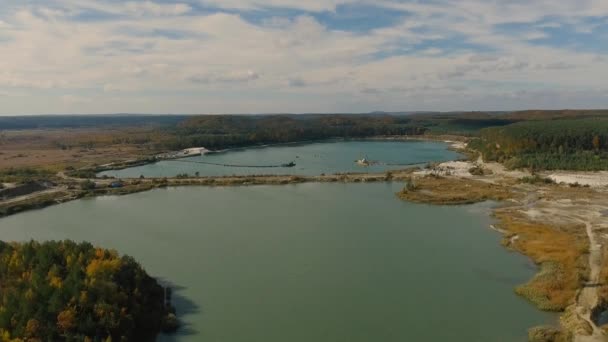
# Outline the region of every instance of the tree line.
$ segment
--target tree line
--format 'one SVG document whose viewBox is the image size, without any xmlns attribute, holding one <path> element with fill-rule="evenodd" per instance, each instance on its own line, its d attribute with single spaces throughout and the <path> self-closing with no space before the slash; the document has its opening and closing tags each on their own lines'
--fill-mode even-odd
<svg viewBox="0 0 608 342">
<path fill-rule="evenodd" d="M 170 307 L 166 305 L 164 290 L 155 279 L 151 278 L 133 258 L 126 256 L 120 256 L 114 251 L 94 247 L 88 243 L 77 243 L 69 241 L 39 243 L 34 241 L 26 243 L 0 243 L 0 341 L 153 341 L 167 319 L 174 319 Z"/>
<path fill-rule="evenodd" d="M 280 143 L 335 138 L 359 138 L 382 135 L 419 135 L 424 133 L 426 129 L 412 123 L 408 118 L 389 116 L 335 115 L 298 117 L 294 116 L 219 116 L 198 116 L 186 120 L 174 128 L 169 128 L 165 131 L 173 138 L 165 143 L 168 149 L 179 149 L 196 146 L 202 146 L 212 149 L 274 143 Z"/>
<path fill-rule="evenodd" d="M 592 118 L 540 120 L 520 122 L 508 126 L 487 128 L 480 131 L 480 138 L 472 141 L 470 146 L 482 152 L 485 160 L 504 162 L 508 167 L 519 168 L 544 169 L 599 170 L 608 169 L 608 118 L 598 117 Z"/>
</svg>

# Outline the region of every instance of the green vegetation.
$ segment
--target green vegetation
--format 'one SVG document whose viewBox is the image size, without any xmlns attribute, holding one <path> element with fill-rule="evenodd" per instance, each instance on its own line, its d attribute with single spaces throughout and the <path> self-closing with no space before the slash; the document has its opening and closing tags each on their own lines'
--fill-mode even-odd
<svg viewBox="0 0 608 342">
<path fill-rule="evenodd" d="M 33 242 L 21 244 L 0 242 L 0 340 L 8 341 L 152 341 L 164 325 L 172 329 L 175 322 L 174 312 L 165 302 L 164 289 L 152 278 L 131 257 L 119 256 L 116 252 L 93 247 L 87 243 L 76 244 L 72 241 L 39 243 Z"/>
<path fill-rule="evenodd" d="M 550 178 L 543 177 L 536 175 L 532 175 L 534 176 L 526 176 L 520 179 L 521 182 L 527 184 L 555 184 L 555 182 Z"/>
<path fill-rule="evenodd" d="M 83 190 L 92 190 L 96 188 L 96 183 L 92 181 L 87 179 L 87 180 L 81 182 L 80 184 L 80 188 Z"/>
<path fill-rule="evenodd" d="M 409 192 L 418 190 L 418 187 L 414 181 L 412 177 L 408 177 L 405 181 L 405 185 L 404 190 Z"/>
<path fill-rule="evenodd" d="M 83 170 L 68 170 L 67 174 L 71 177 L 83 179 L 90 178 L 97 178 L 95 170 L 85 169 Z"/>
<path fill-rule="evenodd" d="M 101 171 L 98 165 L 113 162 L 112 168 L 125 168 L 154 162 L 153 154 L 193 147 L 205 147 L 212 150 L 268 144 L 287 143 L 336 138 L 356 139 L 377 136 L 435 136 L 441 139 L 448 139 L 452 136 L 464 136 L 474 138 L 471 145 L 483 153 L 486 159 L 500 161 L 513 168 L 591 170 L 608 169 L 608 111 L 596 110 L 565 110 L 559 111 L 418 113 L 321 114 L 247 115 L 146 116 L 135 115 L 6 117 L 0 119 L 0 130 L 7 130 L 1 134 L 0 145 L 9 147 L 14 151 L 4 159 L 7 167 L 18 165 L 7 162 L 14 160 L 24 166 L 36 165 L 37 158 L 21 153 L 19 147 L 25 142 L 44 150 L 48 149 L 58 165 L 73 167 L 66 174 L 80 178 L 92 178 L 92 170 Z M 95 152 L 105 157 L 82 160 Z M 17 177 L 36 176 L 25 173 Z M 57 155 L 57 148 L 66 152 Z M 28 133 L 16 130 L 36 130 Z M 74 147 L 80 150 L 70 152 Z M 7 175 L 0 174 L 0 180 Z"/>
<path fill-rule="evenodd" d="M 508 167 L 552 170 L 557 169 L 582 170 L 590 171 L 608 169 L 608 118 L 596 118 L 564 119 L 532 121 L 522 122 L 503 127 L 496 127 L 483 129 L 480 134 L 480 139 L 476 139 L 469 143 L 471 147 L 482 152 L 485 160 L 503 162 Z"/>
<path fill-rule="evenodd" d="M 511 118 L 504 114 L 500 113 L 469 112 L 470 113 L 422 114 L 410 116 L 411 124 L 424 129 L 427 134 L 442 135 L 446 134 L 450 135 L 473 136 L 477 136 L 481 129 L 489 127 L 496 127 L 508 125 L 520 121 L 520 119 Z"/>
<path fill-rule="evenodd" d="M 28 183 L 36 181 L 43 181 L 48 179 L 54 176 L 53 172 L 44 169 L 24 168 L 10 168 L 8 169 L 0 170 L 0 183 Z"/>
<path fill-rule="evenodd" d="M 80 128 L 119 127 L 134 127 L 147 125 L 160 126 L 164 126 L 175 125 L 179 122 L 187 118 L 187 116 L 181 115 L 55 115 L 51 116 L 45 115 L 34 115 L 30 116 L 6 116 L 0 117 L 0 130 L 46 129 L 59 128 Z"/>
<path fill-rule="evenodd" d="M 282 143 L 333 138 L 337 137 L 346 138 L 358 138 L 382 135 L 416 135 L 425 133 L 425 129 L 412 124 L 412 120 L 406 117 L 384 116 L 340 115 L 306 116 L 300 117 L 283 115 L 285 116 L 199 116 L 190 118 L 169 131 L 173 138 L 166 144 L 169 149 L 179 149 L 196 146 L 204 146 L 211 149 L 218 149 L 261 144 Z"/>
<path fill-rule="evenodd" d="M 486 174 L 491 171 L 486 170 L 481 166 L 476 164 L 468 170 L 471 175 L 478 176 L 482 176 L 486 175 Z"/>
<path fill-rule="evenodd" d="M 532 328 L 528 332 L 528 342 L 562 342 L 571 341 L 572 337 L 556 328 L 549 326 L 541 326 Z"/>
<path fill-rule="evenodd" d="M 21 212 L 34 209 L 39 209 L 55 204 L 60 203 L 68 194 L 64 192 L 60 191 L 36 196 L 32 198 L 25 199 L 20 201 L 4 203 L 0 202 L 0 218 L 11 215 Z"/>
</svg>

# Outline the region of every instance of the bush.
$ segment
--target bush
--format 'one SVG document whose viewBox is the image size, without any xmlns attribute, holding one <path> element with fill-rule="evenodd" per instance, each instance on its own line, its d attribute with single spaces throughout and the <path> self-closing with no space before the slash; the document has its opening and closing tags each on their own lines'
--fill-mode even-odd
<svg viewBox="0 0 608 342">
<path fill-rule="evenodd" d="M 561 333 L 560 331 L 553 327 L 545 326 L 538 327 L 534 327 L 528 331 L 528 340 L 531 342 L 556 342 L 560 341 L 560 337 Z"/>
<path fill-rule="evenodd" d="M 387 181 L 391 181 L 393 178 L 393 173 L 391 171 L 387 171 L 384 178 L 386 182 Z"/>
<path fill-rule="evenodd" d="M 468 170 L 471 175 L 480 176 L 484 176 L 486 173 L 484 169 L 484 168 L 479 165 L 475 165 L 475 166 L 471 168 Z"/>
<path fill-rule="evenodd" d="M 546 177 L 542 177 L 538 175 L 534 175 L 532 176 L 527 176 L 520 179 L 521 183 L 532 184 L 555 184 L 555 182 L 550 178 Z"/>
<path fill-rule="evenodd" d="M 406 178 L 406 183 L 404 189 L 407 191 L 416 191 L 418 188 L 414 181 L 410 176 L 407 180 Z"/>
<path fill-rule="evenodd" d="M 10 168 L 5 170 L 0 170 L 0 183 L 28 183 L 43 180 L 47 180 L 54 175 L 52 171 L 47 170 L 43 169 L 23 168 Z"/>
<path fill-rule="evenodd" d="M 86 178 L 96 178 L 96 172 L 92 170 L 76 170 L 74 171 L 67 172 L 70 177 L 85 179 Z M 107 176 L 103 176 L 106 177 L 107 179 Z"/>
<path fill-rule="evenodd" d="M 80 183 L 80 188 L 83 190 L 92 190 L 96 188 L 96 183 L 90 180 L 86 180 Z"/>
</svg>

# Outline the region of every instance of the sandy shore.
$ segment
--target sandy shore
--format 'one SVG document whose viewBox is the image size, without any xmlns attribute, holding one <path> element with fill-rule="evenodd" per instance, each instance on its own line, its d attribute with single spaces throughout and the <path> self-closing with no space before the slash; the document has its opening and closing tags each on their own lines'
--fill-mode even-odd
<svg viewBox="0 0 608 342">
<path fill-rule="evenodd" d="M 528 184 L 521 181 L 521 177 L 530 176 L 527 171 L 507 170 L 499 163 L 485 163 L 481 159 L 473 162 L 449 162 L 436 165 L 431 168 L 413 172 L 416 189 L 400 195 L 404 199 L 436 204 L 457 204 L 486 199 L 504 200 L 506 206 L 493 210 L 500 222 L 492 228 L 505 235 L 505 245 L 531 257 L 541 268 L 539 274 L 527 284 L 517 288 L 518 292 L 546 310 L 564 311 L 561 319 L 563 341 L 588 342 L 608 341 L 606 331 L 596 325 L 594 314 L 598 308 L 608 303 L 608 291 L 604 290 L 608 267 L 608 210 L 608 196 L 605 188 L 608 183 L 608 172 L 585 173 L 573 172 L 548 173 L 540 175 L 553 179 L 557 184 Z M 566 186 L 575 183 L 589 186 L 588 188 Z M 503 190 L 508 189 L 510 193 L 506 202 Z M 491 185 L 498 188 L 479 191 Z M 475 172 L 475 168 L 482 168 L 484 173 Z"/>
<path fill-rule="evenodd" d="M 437 204 L 457 204 L 468 203 L 467 196 L 472 195 L 474 201 L 494 199 L 509 205 L 493 210 L 500 223 L 493 228 L 505 235 L 505 245 L 531 257 L 540 266 L 542 274 L 521 287 L 521 292 L 537 305 L 554 310 L 566 310 L 561 319 L 563 331 L 571 335 L 573 341 L 590 342 L 608 341 L 607 333 L 595 324 L 592 313 L 602 301 L 608 301 L 608 289 L 603 295 L 603 286 L 598 286 L 608 274 L 608 229 L 608 197 L 605 191 L 608 184 L 608 172 L 548 172 L 540 175 L 553 179 L 557 184 L 526 184 L 521 182 L 522 177 L 530 176 L 529 171 L 509 170 L 499 163 L 486 163 L 480 158 L 474 161 L 454 161 L 437 164 L 427 169 L 413 169 L 380 173 L 341 174 L 318 176 L 293 176 L 289 175 L 176 178 L 132 179 L 123 179 L 124 188 L 112 189 L 107 186 L 115 180 L 96 179 L 97 189 L 86 191 L 75 189 L 68 190 L 67 185 L 83 181 L 63 175 L 61 187 L 68 193 L 56 192 L 60 198 L 46 198 L 55 193 L 41 193 L 42 204 L 36 205 L 37 193 L 14 202 L 0 203 L 0 212 L 4 204 L 15 207 L 30 205 L 32 209 L 62 201 L 76 199 L 85 196 L 119 195 L 170 186 L 221 186 L 280 185 L 310 182 L 342 182 L 346 183 L 400 181 L 414 180 L 420 187 L 420 201 Z M 454 149 L 461 150 L 466 149 L 466 142 L 443 140 Z M 564 186 L 559 183 L 589 185 L 589 188 Z M 554 264 L 560 264 L 560 272 L 551 271 Z M 546 284 L 548 276 L 555 284 Z"/>
<path fill-rule="evenodd" d="M 593 187 L 604 187 L 608 186 L 608 171 L 590 172 L 575 172 L 557 171 L 559 172 L 547 173 L 542 174 L 551 179 L 557 183 L 572 184 L 587 185 Z"/>
</svg>

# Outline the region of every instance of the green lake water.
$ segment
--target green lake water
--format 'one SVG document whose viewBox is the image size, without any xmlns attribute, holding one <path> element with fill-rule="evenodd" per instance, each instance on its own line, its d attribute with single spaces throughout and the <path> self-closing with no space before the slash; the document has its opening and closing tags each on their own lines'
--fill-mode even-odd
<svg viewBox="0 0 608 342">
<path fill-rule="evenodd" d="M 490 204 L 454 207 L 418 205 L 399 201 L 394 194 L 402 184 L 377 183 L 373 184 L 313 184 L 220 188 L 191 187 L 162 189 L 120 197 L 103 197 L 81 200 L 0 219 L 0 237 L 6 241 L 68 239 L 87 241 L 134 256 L 152 275 L 174 287 L 174 302 L 184 326 L 177 335 L 160 337 L 159 341 L 260 342 L 400 342 L 406 341 L 521 342 L 526 341 L 526 329 L 535 325 L 555 322 L 555 316 L 541 312 L 514 294 L 513 288 L 533 276 L 534 267 L 525 257 L 505 250 L 499 245 L 500 235 L 488 228 Z"/>
<path fill-rule="evenodd" d="M 381 172 L 394 169 L 402 169 L 408 166 L 386 164 L 408 164 L 415 163 L 424 164 L 428 162 L 441 162 L 456 159 L 459 155 L 455 152 L 446 149 L 447 144 L 439 142 L 417 141 L 325 141 L 312 143 L 285 145 L 235 150 L 227 152 L 187 158 L 176 161 L 163 161 L 152 164 L 120 170 L 107 171 L 100 174 L 122 178 L 134 178 L 142 175 L 146 177 L 169 177 L 185 173 L 193 175 L 197 172 L 204 176 L 275 174 L 319 175 L 323 173 L 330 174 L 341 172 Z M 296 166 L 291 168 L 282 167 L 272 168 L 229 167 L 214 165 L 198 164 L 192 162 L 203 162 L 219 164 L 257 166 L 280 165 L 295 161 Z M 354 161 L 363 158 L 379 162 L 379 164 L 367 167 L 358 166 Z"/>
</svg>

